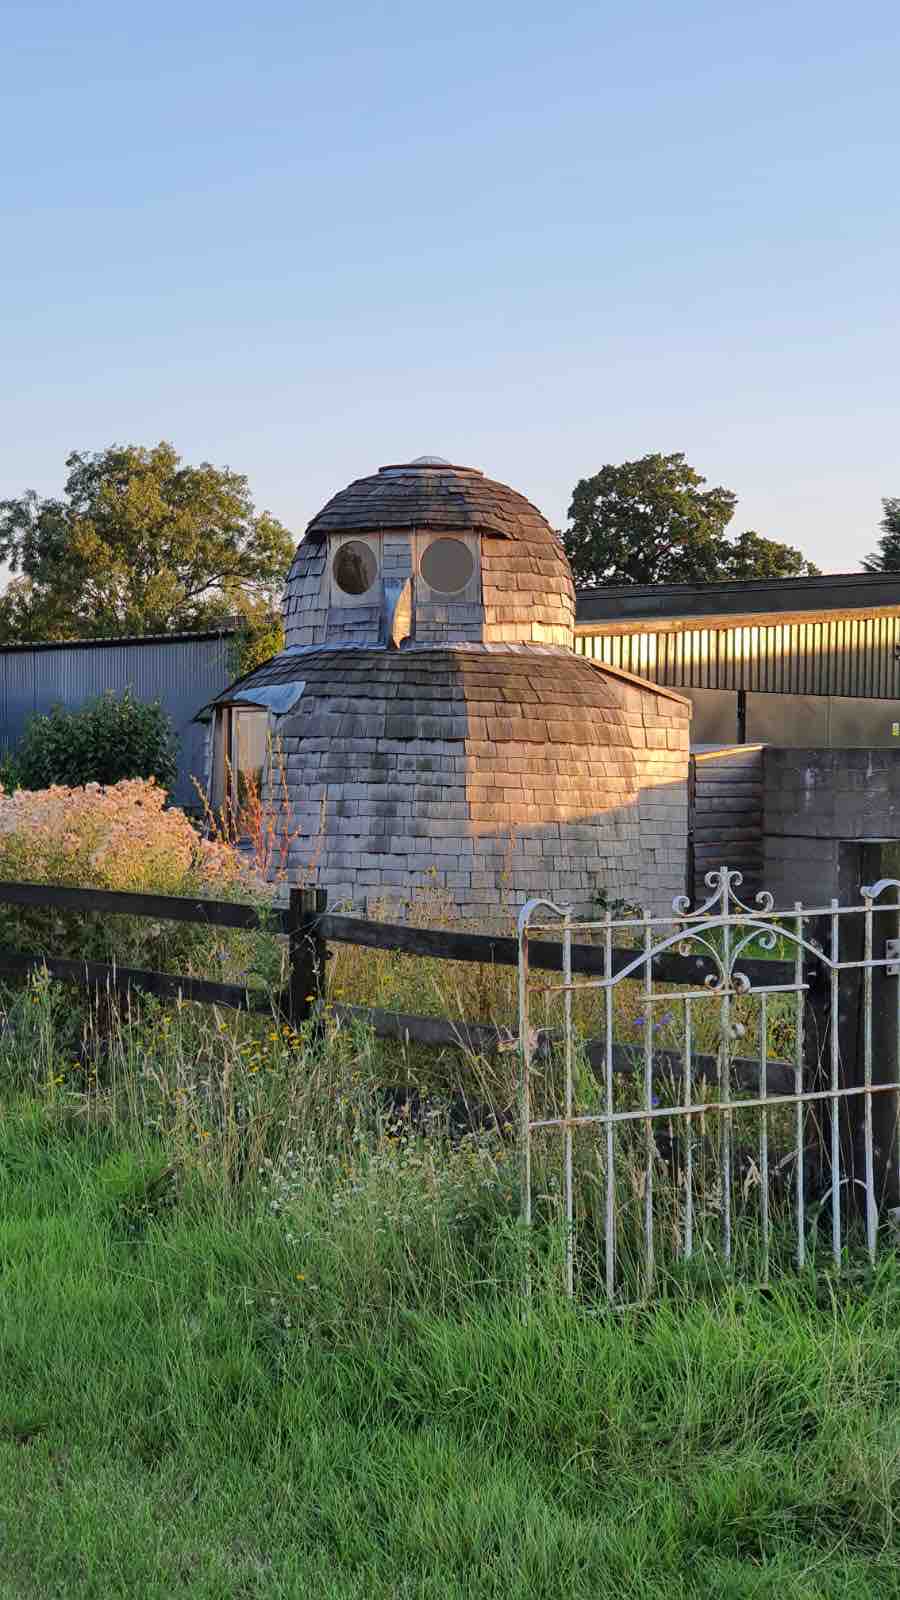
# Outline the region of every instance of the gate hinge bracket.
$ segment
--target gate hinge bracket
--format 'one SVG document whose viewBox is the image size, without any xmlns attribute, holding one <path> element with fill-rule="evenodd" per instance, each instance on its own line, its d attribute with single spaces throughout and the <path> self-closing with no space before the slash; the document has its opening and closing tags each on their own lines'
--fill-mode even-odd
<svg viewBox="0 0 900 1600">
<path fill-rule="evenodd" d="M 885 949 L 885 956 L 889 963 L 885 969 L 886 976 L 895 977 L 900 976 L 900 938 L 886 940 Z"/>
</svg>

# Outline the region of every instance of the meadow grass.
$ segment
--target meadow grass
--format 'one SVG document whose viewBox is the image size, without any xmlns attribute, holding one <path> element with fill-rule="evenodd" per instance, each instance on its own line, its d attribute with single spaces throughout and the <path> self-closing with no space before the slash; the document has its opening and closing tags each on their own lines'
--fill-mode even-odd
<svg viewBox="0 0 900 1600">
<path fill-rule="evenodd" d="M 297 1033 L 277 1022 L 150 1005 L 123 1016 L 77 1014 L 66 992 L 41 980 L 6 1000 L 0 1037 L 0 1598 L 121 1597 L 479 1600 L 483 1597 L 864 1597 L 899 1594 L 896 1515 L 900 1504 L 900 1264 L 889 1251 L 873 1273 L 843 1281 L 785 1270 L 765 1293 L 719 1277 L 662 1277 L 654 1304 L 625 1312 L 561 1296 L 554 1240 L 532 1252 L 532 1298 L 524 1300 L 514 1149 L 501 1131 L 458 1137 L 398 1124 L 383 1094 L 411 1066 L 358 1030 Z M 515 1062 L 502 1058 L 491 1092 L 509 1091 Z M 434 1086 L 452 1082 L 448 1061 L 434 1065 Z"/>
</svg>

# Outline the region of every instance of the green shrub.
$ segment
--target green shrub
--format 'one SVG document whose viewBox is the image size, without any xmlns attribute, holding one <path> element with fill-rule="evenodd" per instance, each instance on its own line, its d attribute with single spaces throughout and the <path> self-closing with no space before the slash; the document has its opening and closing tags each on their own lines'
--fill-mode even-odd
<svg viewBox="0 0 900 1600">
<path fill-rule="evenodd" d="M 128 689 L 119 698 L 109 691 L 73 711 L 57 705 L 49 713 L 32 718 L 16 751 L 14 766 L 20 787 L 35 791 L 57 785 L 79 787 L 93 782 L 109 786 L 124 779 L 153 778 L 163 789 L 171 789 L 177 777 L 176 745 L 170 720 L 159 704 L 138 702 Z"/>
<path fill-rule="evenodd" d="M 0 788 L 4 793 L 9 794 L 22 787 L 17 757 L 13 751 L 7 750 L 0 757 Z"/>
</svg>

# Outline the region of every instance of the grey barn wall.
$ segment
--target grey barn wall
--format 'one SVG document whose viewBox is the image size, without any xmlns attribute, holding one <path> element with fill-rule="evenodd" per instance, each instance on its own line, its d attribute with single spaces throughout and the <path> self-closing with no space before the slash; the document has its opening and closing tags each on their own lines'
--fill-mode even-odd
<svg viewBox="0 0 900 1600">
<path fill-rule="evenodd" d="M 747 743 L 762 743 L 795 748 L 879 748 L 900 751 L 900 699 L 762 693 L 746 692 L 744 734 Z M 716 689 L 686 689 L 681 691 L 692 703 L 691 739 L 693 748 L 730 744 L 740 739 L 738 691 Z"/>
<path fill-rule="evenodd" d="M 119 695 L 128 687 L 138 700 L 159 700 L 173 723 L 179 742 L 179 779 L 172 798 L 180 805 L 198 805 L 198 796 L 191 777 L 204 778 L 206 728 L 192 721 L 199 708 L 222 691 L 233 675 L 230 653 L 231 635 L 164 638 L 0 649 L 0 750 L 9 751 L 15 746 L 32 714 L 48 712 L 55 704 L 75 708 L 108 689 Z"/>
<path fill-rule="evenodd" d="M 833 749 L 876 748 L 900 752 L 900 699 L 867 698 L 846 696 L 793 696 L 748 693 L 746 707 L 746 732 L 748 740 L 785 747 L 809 748 L 814 745 Z"/>
<path fill-rule="evenodd" d="M 781 749 L 767 747 L 764 752 L 764 882 L 780 907 L 799 900 L 808 905 L 823 905 L 839 893 L 840 841 L 900 839 L 900 752 L 874 749 Z"/>
</svg>

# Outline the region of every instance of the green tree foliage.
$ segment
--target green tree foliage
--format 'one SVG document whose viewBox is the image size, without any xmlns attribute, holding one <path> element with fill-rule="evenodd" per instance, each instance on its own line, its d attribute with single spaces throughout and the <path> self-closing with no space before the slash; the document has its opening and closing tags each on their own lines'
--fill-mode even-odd
<svg viewBox="0 0 900 1600">
<path fill-rule="evenodd" d="M 166 632 L 212 625 L 228 616 L 241 615 L 251 622 L 272 612 L 291 561 L 294 540 L 271 514 L 254 510 L 246 477 L 224 467 L 185 465 L 170 443 L 163 442 L 152 448 L 114 445 L 99 453 L 72 453 L 66 461 L 68 473 L 62 497 L 41 499 L 33 491 L 0 503 L 0 556 L 16 574 L 0 599 L 0 641 L 62 639 Z"/>
<path fill-rule="evenodd" d="M 49 714 L 32 717 L 14 755 L 16 786 L 33 791 L 57 784 L 75 788 L 93 782 L 108 785 L 130 778 L 154 778 L 165 790 L 173 787 L 177 774 L 176 744 L 170 719 L 157 702 L 148 704 L 136 700 L 127 689 L 119 699 L 109 691 L 74 710 L 56 706 Z"/>
<path fill-rule="evenodd" d="M 245 675 L 272 658 L 284 648 L 284 629 L 280 612 L 272 611 L 247 620 L 247 625 L 236 635 L 230 652 L 231 668 L 235 677 Z"/>
<path fill-rule="evenodd" d="M 728 543 L 723 556 L 720 580 L 777 578 L 819 574 L 819 570 L 794 547 L 768 539 L 751 530 L 747 530 Z"/>
<path fill-rule="evenodd" d="M 798 551 L 748 530 L 735 540 L 726 534 L 737 504 L 736 494 L 723 487 L 705 488 L 706 480 L 688 464 L 682 452 L 666 456 L 654 453 L 634 461 L 604 466 L 592 477 L 580 480 L 574 490 L 563 540 L 577 584 L 586 588 L 605 584 L 668 584 L 723 581 L 732 578 L 793 576 L 818 572 Z"/>
<path fill-rule="evenodd" d="M 886 497 L 882 502 L 884 514 L 880 524 L 884 536 L 879 540 L 877 550 L 862 562 L 863 569 L 871 573 L 900 571 L 900 497 Z"/>
</svg>

